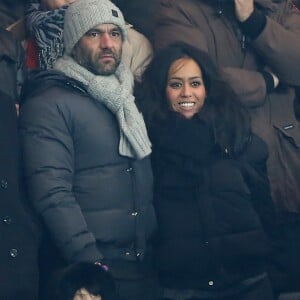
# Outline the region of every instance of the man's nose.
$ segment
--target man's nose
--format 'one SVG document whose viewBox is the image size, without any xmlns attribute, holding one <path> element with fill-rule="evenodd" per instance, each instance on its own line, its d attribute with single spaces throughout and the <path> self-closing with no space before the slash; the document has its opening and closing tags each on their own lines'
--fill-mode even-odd
<svg viewBox="0 0 300 300">
<path fill-rule="evenodd" d="M 100 47 L 103 48 L 111 48 L 113 46 L 113 42 L 111 36 L 110 37 L 109 33 L 106 32 L 101 35 Z"/>
</svg>

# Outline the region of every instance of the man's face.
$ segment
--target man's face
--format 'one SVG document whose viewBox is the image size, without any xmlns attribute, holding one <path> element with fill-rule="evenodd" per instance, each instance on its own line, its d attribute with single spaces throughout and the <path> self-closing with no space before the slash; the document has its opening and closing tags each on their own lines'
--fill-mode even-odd
<svg viewBox="0 0 300 300">
<path fill-rule="evenodd" d="M 121 31 L 116 25 L 112 24 L 101 24 L 89 30 L 79 41 L 75 46 L 72 53 L 73 58 L 81 65 L 96 75 L 109 75 L 114 74 L 121 61 L 122 49 L 122 38 Z"/>
</svg>

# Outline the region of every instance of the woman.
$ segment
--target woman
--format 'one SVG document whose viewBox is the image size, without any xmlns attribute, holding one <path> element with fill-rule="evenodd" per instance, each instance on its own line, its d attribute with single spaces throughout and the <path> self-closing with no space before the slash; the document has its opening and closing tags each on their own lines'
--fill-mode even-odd
<svg viewBox="0 0 300 300">
<path fill-rule="evenodd" d="M 155 204 L 160 228 L 156 246 L 157 265 L 164 290 L 164 299 L 229 299 L 242 300 L 273 299 L 271 287 L 265 271 L 265 259 L 271 248 L 265 229 L 271 232 L 273 208 L 265 172 L 265 161 L 267 157 L 267 150 L 265 144 L 250 132 L 250 121 L 246 110 L 240 105 L 230 87 L 222 81 L 217 71 L 206 54 L 185 44 L 174 44 L 159 52 L 145 72 L 141 88 L 137 93 L 141 110 L 144 114 L 153 146 L 153 165 L 155 181 Z"/>
</svg>

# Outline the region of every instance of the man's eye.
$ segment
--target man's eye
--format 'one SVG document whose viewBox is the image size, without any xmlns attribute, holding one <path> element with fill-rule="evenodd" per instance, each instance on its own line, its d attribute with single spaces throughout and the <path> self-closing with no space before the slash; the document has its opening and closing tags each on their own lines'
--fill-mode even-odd
<svg viewBox="0 0 300 300">
<path fill-rule="evenodd" d="M 98 36 L 98 32 L 92 31 L 90 32 L 89 33 L 88 31 L 87 36 L 92 37 L 97 37 Z"/>
<path fill-rule="evenodd" d="M 110 35 L 112 36 L 110 37 L 117 38 L 121 37 L 121 35 L 120 31 L 116 30 L 112 30 L 114 31 L 111 31 Z"/>
</svg>

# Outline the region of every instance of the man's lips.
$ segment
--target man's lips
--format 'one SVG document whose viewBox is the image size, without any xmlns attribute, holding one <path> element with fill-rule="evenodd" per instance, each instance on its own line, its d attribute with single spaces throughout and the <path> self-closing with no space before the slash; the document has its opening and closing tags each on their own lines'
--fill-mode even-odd
<svg viewBox="0 0 300 300">
<path fill-rule="evenodd" d="M 107 60 L 112 61 L 110 60 L 115 60 L 114 56 L 111 54 L 104 54 L 100 56 L 99 59 L 100 60 L 104 61 Z"/>
<path fill-rule="evenodd" d="M 113 55 L 111 54 L 103 54 L 99 57 L 103 58 L 108 57 L 113 57 Z"/>
</svg>

